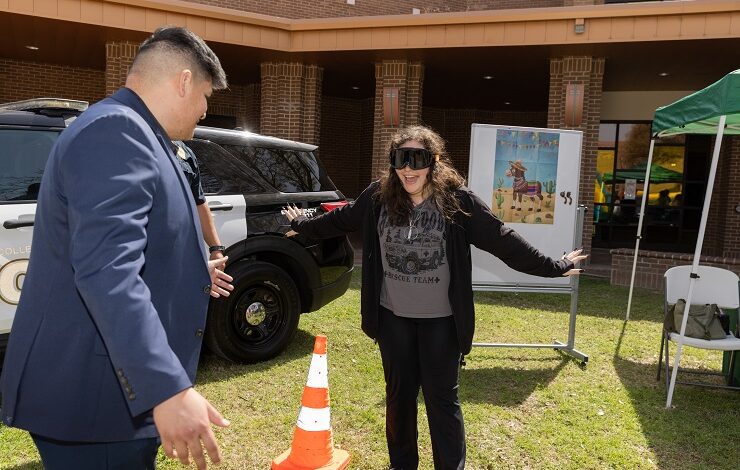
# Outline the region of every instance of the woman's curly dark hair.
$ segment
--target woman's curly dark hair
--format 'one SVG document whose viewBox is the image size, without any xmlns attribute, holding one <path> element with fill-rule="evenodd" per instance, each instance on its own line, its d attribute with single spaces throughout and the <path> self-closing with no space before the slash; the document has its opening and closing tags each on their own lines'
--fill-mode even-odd
<svg viewBox="0 0 740 470">
<path fill-rule="evenodd" d="M 455 213 L 463 211 L 455 195 L 455 191 L 465 184 L 465 180 L 452 165 L 446 152 L 444 140 L 438 134 L 428 127 L 417 125 L 400 129 L 393 137 L 388 148 L 387 155 L 392 150 L 399 148 L 405 143 L 412 140 L 417 141 L 433 154 L 439 156 L 439 160 L 433 163 L 428 173 L 424 193 L 429 196 L 446 219 L 451 221 Z M 394 169 L 389 165 L 387 174 L 381 176 L 379 194 L 380 202 L 385 205 L 390 221 L 395 225 L 402 225 L 408 222 L 413 206 L 411 199 L 402 184 Z"/>
</svg>

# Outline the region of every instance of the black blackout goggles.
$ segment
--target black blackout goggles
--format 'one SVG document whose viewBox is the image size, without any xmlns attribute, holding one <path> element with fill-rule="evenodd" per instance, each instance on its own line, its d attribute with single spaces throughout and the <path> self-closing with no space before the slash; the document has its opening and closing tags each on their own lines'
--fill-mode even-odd
<svg viewBox="0 0 740 470">
<path fill-rule="evenodd" d="M 390 166 L 395 169 L 401 169 L 407 165 L 413 170 L 418 170 L 430 167 L 437 159 L 437 155 L 432 154 L 429 150 L 420 148 L 398 148 L 390 151 Z"/>
</svg>

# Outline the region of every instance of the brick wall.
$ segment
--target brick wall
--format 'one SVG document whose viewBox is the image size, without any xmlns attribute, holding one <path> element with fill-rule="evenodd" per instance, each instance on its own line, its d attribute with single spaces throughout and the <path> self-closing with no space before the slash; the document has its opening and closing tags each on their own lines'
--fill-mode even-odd
<svg viewBox="0 0 740 470">
<path fill-rule="evenodd" d="M 638 256 L 635 279 L 635 286 L 656 290 L 663 290 L 663 276 L 666 270 L 675 266 L 692 264 L 693 254 L 647 251 L 641 251 Z M 618 249 L 611 251 L 612 256 L 611 285 L 629 286 L 634 254 L 634 249 Z M 723 257 L 701 256 L 699 264 L 723 268 L 740 274 L 740 257 Z"/>
<path fill-rule="evenodd" d="M 524 1 L 520 0 L 491 0 L 487 1 L 481 0 L 467 0 L 466 8 L 470 11 L 489 10 L 529 8 L 561 7 L 569 1 L 572 3 L 575 0 L 528 0 Z M 593 0 L 584 0 L 586 5 L 590 2 L 593 5 Z"/>
<path fill-rule="evenodd" d="M 323 75 L 323 69 L 314 65 L 292 62 L 266 62 L 261 64 L 260 109 L 260 133 L 308 143 L 318 144 L 320 129 L 321 105 L 321 90 Z"/>
<path fill-rule="evenodd" d="M 445 140 L 448 153 L 455 167 L 463 176 L 467 177 L 469 160 L 471 128 L 472 123 L 485 124 L 494 124 L 533 127 L 546 127 L 547 121 L 547 111 L 535 112 L 499 111 L 463 109 L 444 109 L 424 107 L 422 115 L 422 119 L 425 125 L 429 126 L 439 133 Z"/>
<path fill-rule="evenodd" d="M 423 86 L 424 69 L 422 63 L 402 60 L 387 60 L 376 64 L 375 70 L 376 84 L 376 90 L 374 102 L 373 147 L 373 155 L 371 171 L 371 178 L 377 178 L 388 170 L 388 164 L 386 151 L 391 138 L 399 128 L 420 123 L 422 106 L 421 102 Z M 386 127 L 384 123 L 383 104 L 383 93 L 385 87 L 393 87 L 399 89 L 399 114 L 400 122 L 397 127 Z"/>
<path fill-rule="evenodd" d="M 740 206 L 740 136 L 723 138 L 723 153 L 720 161 L 721 167 L 721 188 L 715 192 L 712 198 L 713 205 L 717 202 L 719 221 L 718 225 L 721 229 L 718 234 L 719 240 L 717 254 L 724 257 L 740 258 L 740 213 L 735 209 Z"/>
<path fill-rule="evenodd" d="M 129 70 L 139 46 L 139 43 L 124 41 L 106 42 L 106 57 L 105 86 L 106 96 L 113 94 L 124 84 Z"/>
<path fill-rule="evenodd" d="M 208 109 L 208 113 L 217 115 L 232 116 L 236 117 L 236 126 L 254 132 L 259 132 L 260 115 L 259 113 L 260 105 L 260 88 L 259 84 L 251 84 L 249 85 L 230 85 L 228 89 L 224 90 L 215 91 L 209 101 Z"/>
<path fill-rule="evenodd" d="M 547 127 L 565 129 L 565 91 L 568 84 L 580 84 L 584 85 L 583 110 L 583 117 L 581 125 L 573 129 L 583 131 L 581 162 L 581 169 L 579 189 L 579 202 L 587 206 L 590 215 L 593 210 L 593 190 L 596 173 L 596 160 L 598 145 L 598 136 L 600 120 L 602 87 L 604 68 L 604 59 L 584 56 L 573 56 L 561 58 L 550 59 L 550 83 Z M 584 247 L 585 252 L 590 251 L 594 227 L 592 218 L 587 216 L 587 221 L 584 225 L 583 235 Z"/>
<path fill-rule="evenodd" d="M 101 99 L 105 96 L 105 72 L 101 70 L 13 60 L 7 59 L 0 59 L 0 102 L 5 102 L 42 97 L 55 97 L 87 101 L 92 103 Z"/>
<path fill-rule="evenodd" d="M 740 202 L 740 137 L 724 135 L 723 141 L 716 172 L 701 254 L 706 255 L 725 257 L 740 257 L 740 213 L 736 212 L 735 208 Z M 711 144 L 707 149 L 708 157 L 711 158 L 715 139 L 711 137 Z"/>
<path fill-rule="evenodd" d="M 603 0 L 430 0 L 424 1 L 410 0 L 355 0 L 355 5 L 349 5 L 346 0 L 271 0 L 267 1 L 255 0 L 188 0 L 194 3 L 287 18 L 308 18 L 353 17 L 387 15 L 411 14 L 414 8 L 419 9 L 422 14 L 470 11 L 533 8 L 543 8 L 603 4 Z"/>
<path fill-rule="evenodd" d="M 369 168 L 369 164 L 372 159 L 372 127 L 363 124 L 369 111 L 367 100 L 362 100 L 324 96 L 322 100 L 322 120 L 320 146 L 320 157 L 326 171 L 339 190 L 343 192 L 347 197 L 355 198 L 366 187 L 369 182 L 368 174 L 364 174 Z"/>
<path fill-rule="evenodd" d="M 710 205 L 705 234 L 702 246 L 702 255 L 722 256 L 723 242 L 726 233 L 724 221 L 727 202 L 727 192 L 729 181 L 729 157 L 728 138 L 725 138 L 722 147 L 718 163 Z M 711 139 L 712 144 L 706 150 L 709 159 L 711 159 L 715 138 Z M 707 165 L 707 174 L 709 171 L 709 165 Z M 703 195 L 706 188 L 702 188 Z M 692 158 L 689 154 L 688 158 Z"/>
<path fill-rule="evenodd" d="M 408 14 L 412 14 L 412 8 L 418 8 L 423 13 L 431 13 L 461 11 L 466 11 L 468 2 L 464 0 L 427 0 L 422 2 L 418 1 L 398 0 L 355 0 L 355 5 L 349 5 L 346 0 L 191 0 L 191 2 L 272 16 L 288 18 L 308 18 L 351 17 Z M 530 0 L 511 0 L 506 3 L 518 4 L 520 8 L 527 8 Z"/>
</svg>

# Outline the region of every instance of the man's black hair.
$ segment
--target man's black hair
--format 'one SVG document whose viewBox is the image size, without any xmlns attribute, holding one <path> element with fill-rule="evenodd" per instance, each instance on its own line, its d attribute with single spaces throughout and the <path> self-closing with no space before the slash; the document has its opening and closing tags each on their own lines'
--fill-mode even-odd
<svg viewBox="0 0 740 470">
<path fill-rule="evenodd" d="M 225 73 L 217 56 L 201 38 L 186 28 L 173 26 L 165 26 L 159 28 L 148 38 L 142 43 L 136 56 L 156 49 L 179 53 L 185 56 L 199 69 L 194 72 L 203 74 L 212 81 L 213 90 L 225 89 L 228 85 Z"/>
</svg>

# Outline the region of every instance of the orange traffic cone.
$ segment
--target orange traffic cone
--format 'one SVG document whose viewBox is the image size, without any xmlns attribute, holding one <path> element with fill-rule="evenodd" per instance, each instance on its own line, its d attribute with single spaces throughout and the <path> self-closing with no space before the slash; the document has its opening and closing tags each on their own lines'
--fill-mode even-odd
<svg viewBox="0 0 740 470">
<path fill-rule="evenodd" d="M 327 337 L 319 334 L 315 341 L 314 350 L 307 381 L 302 397 L 300 410 L 291 447 L 272 461 L 272 470 L 340 470 L 346 468 L 350 460 L 350 455 L 344 450 L 334 449 L 330 418 L 327 357 Z"/>
</svg>

